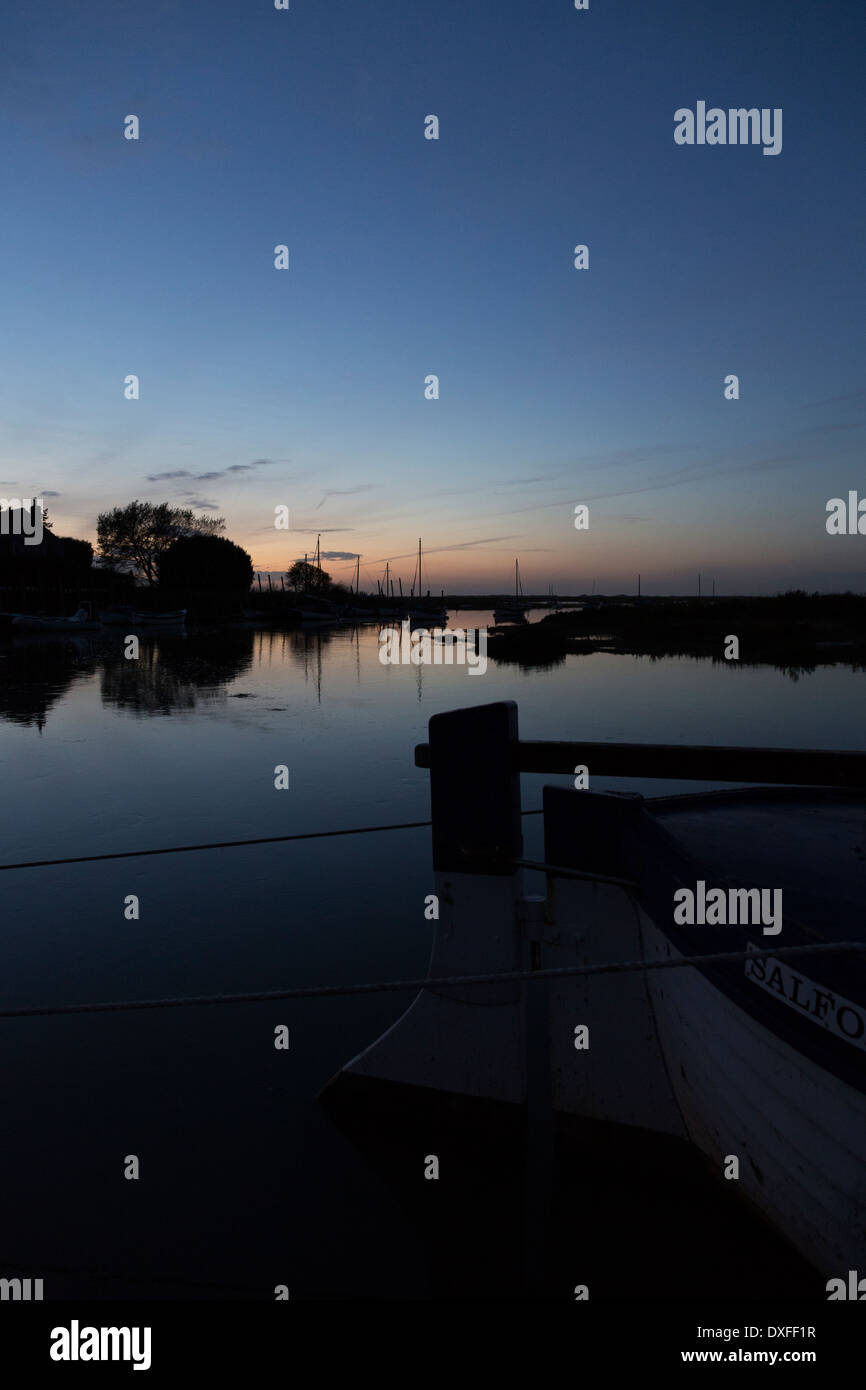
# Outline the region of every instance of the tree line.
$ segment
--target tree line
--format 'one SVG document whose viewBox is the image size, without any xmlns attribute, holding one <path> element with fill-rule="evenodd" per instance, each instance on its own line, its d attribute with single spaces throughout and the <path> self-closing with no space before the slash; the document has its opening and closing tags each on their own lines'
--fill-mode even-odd
<svg viewBox="0 0 866 1390">
<path fill-rule="evenodd" d="M 47 510 L 42 509 L 42 538 L 39 544 L 25 544 L 27 529 L 20 514 L 2 513 L 0 529 L 0 583 L 22 583 L 48 587 L 65 582 L 81 584 L 97 576 L 106 580 L 169 590 L 196 589 L 245 594 L 254 582 L 253 560 L 245 549 L 221 534 L 225 528 L 225 518 L 196 515 L 191 508 L 137 500 L 99 514 L 96 525 L 97 539 L 96 552 L 89 541 L 55 535 Z M 319 594 L 348 592 L 319 567 L 298 560 L 286 571 L 290 589 Z"/>
</svg>

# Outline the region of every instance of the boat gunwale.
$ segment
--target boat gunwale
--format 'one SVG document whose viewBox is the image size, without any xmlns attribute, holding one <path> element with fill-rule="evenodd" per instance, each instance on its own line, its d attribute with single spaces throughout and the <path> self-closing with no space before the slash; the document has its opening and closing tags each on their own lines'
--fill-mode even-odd
<svg viewBox="0 0 866 1390">
<path fill-rule="evenodd" d="M 728 872 L 722 875 L 711 872 L 685 841 L 653 811 L 653 803 L 639 794 L 596 793 L 548 787 L 544 792 L 577 797 L 586 822 L 574 868 L 592 868 L 636 880 L 636 899 L 655 927 L 676 952 L 686 958 L 720 950 L 756 948 L 771 952 L 772 941 L 764 937 L 756 943 L 754 925 L 683 925 L 673 922 L 673 890 L 703 880 L 730 887 L 738 881 Z M 695 963 L 694 968 L 739 1008 L 808 1061 L 860 1092 L 866 1094 L 866 1069 L 861 1048 L 793 1012 L 786 1003 L 751 983 L 742 965 Z M 853 788 L 797 788 L 748 788 L 670 798 L 661 798 L 656 802 L 674 801 L 684 811 L 698 803 L 717 806 L 769 802 L 803 803 L 815 798 L 835 804 L 857 803 L 863 795 Z M 838 952 L 813 959 L 808 974 L 813 983 L 866 1009 L 866 971 L 861 957 Z M 816 934 L 808 924 L 789 918 L 792 927 L 786 944 L 807 944 Z M 755 881 L 751 886 L 768 887 Z"/>
</svg>

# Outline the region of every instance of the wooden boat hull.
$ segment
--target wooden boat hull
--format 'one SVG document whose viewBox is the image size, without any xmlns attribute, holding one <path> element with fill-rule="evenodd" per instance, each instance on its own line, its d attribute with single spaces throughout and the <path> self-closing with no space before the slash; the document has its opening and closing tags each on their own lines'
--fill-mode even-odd
<svg viewBox="0 0 866 1390">
<path fill-rule="evenodd" d="M 760 1211 L 826 1280 L 866 1266 L 866 1056 L 866 960 L 861 954 L 822 953 L 757 966 L 750 960 L 553 979 L 549 985 L 549 1057 L 554 1111 L 563 1120 L 632 1136 L 642 1151 L 655 1135 L 661 1153 L 692 1144 L 718 1176 Z M 656 801 L 545 787 L 545 863 L 634 881 L 635 889 L 550 875 L 542 920 L 534 929 L 545 967 L 684 960 L 719 952 L 738 952 L 863 939 L 866 896 L 866 823 L 862 793 L 786 790 L 723 793 Z M 523 986 L 507 984 L 425 990 L 387 1033 L 343 1069 L 355 1081 L 380 1080 L 520 1107 L 528 1098 L 526 994 Z M 517 878 L 506 873 L 466 873 L 439 866 L 434 881 L 442 912 L 430 967 L 430 977 L 526 968 L 525 913 Z M 674 891 L 698 881 L 783 889 L 783 928 L 777 941 L 759 925 L 674 925 Z M 587 1026 L 589 1047 L 576 1050 L 575 1030 Z"/>
<path fill-rule="evenodd" d="M 662 972 L 648 977 L 661 1057 L 688 1135 L 721 1176 L 730 1154 L 739 1160 L 738 1188 L 827 1276 L 844 1276 L 849 1268 L 863 1268 L 866 1219 L 866 1096 L 805 1056 L 731 1001 L 695 969 L 678 971 L 676 981 Z M 678 958 L 666 937 L 651 924 L 646 928 L 645 945 L 649 959 Z M 791 968 L 801 980 L 804 976 L 792 961 Z"/>
<path fill-rule="evenodd" d="M 587 1016 L 598 1026 L 579 1087 L 572 1082 L 574 1062 L 559 1050 L 557 1104 L 576 1113 L 683 1134 L 722 1177 L 737 1158 L 736 1190 L 756 1205 L 814 1266 L 833 1278 L 866 1266 L 866 964 L 861 954 L 822 953 L 704 965 L 575 982 Z M 633 877 L 639 886 L 636 897 L 617 888 L 558 880 L 552 917 L 565 925 L 554 950 L 557 960 L 575 946 L 588 963 L 615 960 L 677 961 L 710 954 L 864 940 L 863 905 L 866 900 L 865 820 L 862 793 L 773 789 L 671 798 L 654 802 L 545 789 L 546 813 L 565 797 L 571 814 L 547 839 L 546 859 L 568 864 L 562 833 L 580 846 L 571 866 Z M 719 885 L 780 887 L 784 909 L 778 938 L 761 925 L 678 925 L 673 921 L 674 892 L 699 880 Z M 666 1103 L 654 1123 L 642 1101 L 650 1087 L 666 1092 Z M 558 1011 L 566 1010 L 567 982 L 556 985 Z M 625 1054 L 636 1033 L 641 1033 L 629 1067 Z"/>
</svg>

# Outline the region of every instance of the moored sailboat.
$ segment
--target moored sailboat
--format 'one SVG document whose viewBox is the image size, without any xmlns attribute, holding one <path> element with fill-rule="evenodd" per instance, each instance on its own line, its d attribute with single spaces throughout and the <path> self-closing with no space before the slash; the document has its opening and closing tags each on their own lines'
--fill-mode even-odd
<svg viewBox="0 0 866 1390">
<path fill-rule="evenodd" d="M 494 610 L 493 616 L 495 624 L 523 624 L 527 622 L 524 605 L 522 585 L 519 570 L 519 561 L 515 558 L 515 590 L 514 599 L 506 601 Z"/>
<path fill-rule="evenodd" d="M 429 593 L 426 600 L 421 598 L 422 582 L 422 542 L 419 536 L 416 576 L 412 586 L 406 613 L 413 627 L 440 628 L 446 625 L 448 618 L 447 611 L 442 603 L 430 598 Z M 415 593 L 417 583 L 417 598 Z"/>
</svg>

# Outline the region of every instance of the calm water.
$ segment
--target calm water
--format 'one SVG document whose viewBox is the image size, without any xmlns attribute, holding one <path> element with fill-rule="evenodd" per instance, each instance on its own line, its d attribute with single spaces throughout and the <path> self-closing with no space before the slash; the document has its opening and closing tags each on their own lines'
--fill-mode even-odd
<svg viewBox="0 0 866 1390">
<path fill-rule="evenodd" d="M 383 667 L 375 627 L 310 634 L 249 631 L 145 641 L 138 663 L 123 660 L 121 639 L 0 646 L 1 863 L 427 819 L 427 773 L 413 767 L 413 751 L 437 711 L 506 698 L 518 701 L 522 737 L 864 748 L 862 677 L 830 666 L 794 681 L 782 672 L 686 659 L 573 656 L 552 670 L 527 672 L 491 662 L 484 677 L 461 668 Z M 331 1076 L 402 1013 L 409 998 L 390 997 L 0 1022 L 6 1061 L 0 1081 L 0 1273 L 43 1276 L 49 1296 L 270 1297 L 275 1283 L 287 1283 L 294 1297 L 423 1297 L 427 1288 L 419 1236 L 391 1193 L 322 1115 L 314 1097 Z M 424 974 L 432 940 L 422 898 L 432 889 L 427 830 L 0 874 L 3 965 L 0 1000 L 5 1007 L 251 990 Z M 539 805 L 541 783 L 571 779 L 524 777 L 523 806 Z M 273 1029 L 282 1022 L 292 1029 L 289 1053 L 273 1050 Z M 540 817 L 525 822 L 528 853 L 540 853 Z M 141 1179 L 123 1180 L 127 1154 L 140 1157 Z M 692 789 L 685 783 L 631 784 L 647 792 Z M 290 769 L 290 791 L 274 790 L 275 765 Z M 124 898 L 140 898 L 140 921 L 124 919 Z M 489 616 L 463 612 L 451 625 L 473 626 Z M 607 778 L 595 790 L 627 785 Z"/>
</svg>

